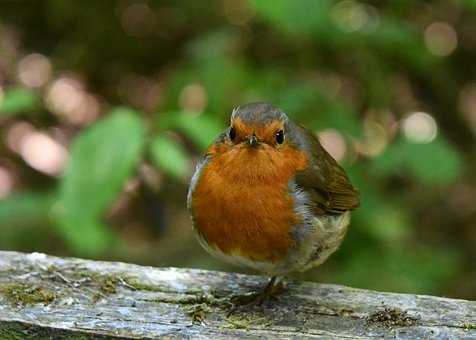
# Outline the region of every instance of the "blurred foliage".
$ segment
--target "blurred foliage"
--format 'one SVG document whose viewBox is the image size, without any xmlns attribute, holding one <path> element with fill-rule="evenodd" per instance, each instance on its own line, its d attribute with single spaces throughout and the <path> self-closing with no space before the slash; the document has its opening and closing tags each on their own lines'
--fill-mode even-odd
<svg viewBox="0 0 476 340">
<path fill-rule="evenodd" d="M 99 222 L 103 212 L 118 193 L 133 169 L 139 161 L 145 137 L 142 122 L 132 110 L 119 108 L 110 113 L 108 117 L 98 122 L 76 138 L 71 148 L 71 153 L 69 163 L 60 184 L 59 202 L 61 210 L 59 224 L 66 239 L 78 252 L 90 254 L 103 251 L 108 240 L 107 233 L 108 229 Z"/>
<path fill-rule="evenodd" d="M 402 140 L 398 140 L 393 143 L 385 153 L 378 157 L 372 165 L 372 169 L 376 175 L 384 176 L 393 175 L 398 175 L 405 171 L 410 175 L 423 184 L 428 185 L 442 185 L 450 183 L 460 174 L 462 167 L 461 160 L 458 154 L 443 138 L 437 138 L 433 142 L 426 144 L 420 144 L 410 143 Z"/>
<path fill-rule="evenodd" d="M 181 145 L 167 136 L 159 135 L 152 140 L 151 151 L 152 157 L 156 165 L 166 173 L 179 178 L 187 176 L 188 172 L 188 155 Z"/>
<path fill-rule="evenodd" d="M 26 89 L 12 89 L 3 94 L 1 103 L 0 108 L 0 115 L 6 116 L 20 113 L 31 110 L 35 108 L 35 104 L 37 100 L 37 95 L 33 92 Z"/>
<path fill-rule="evenodd" d="M 177 2 L 171 1 L 86 1 L 76 2 L 27 0 L 0 4 L 0 244 L 2 248 L 108 258 L 161 265 L 195 266 L 236 270 L 212 259 L 200 249 L 192 234 L 185 206 L 186 186 L 195 161 L 226 124 L 233 106 L 262 99 L 280 107 L 293 118 L 318 133 L 326 147 L 340 160 L 361 192 L 362 207 L 355 212 L 352 227 L 340 251 L 326 264 L 304 275 L 306 279 L 334 282 L 374 289 L 442 294 L 476 299 L 476 179 L 472 175 L 476 169 L 475 149 L 476 117 L 476 6 L 474 1 L 353 1 L 309 0 Z M 67 161 L 59 156 L 64 148 Z"/>
</svg>

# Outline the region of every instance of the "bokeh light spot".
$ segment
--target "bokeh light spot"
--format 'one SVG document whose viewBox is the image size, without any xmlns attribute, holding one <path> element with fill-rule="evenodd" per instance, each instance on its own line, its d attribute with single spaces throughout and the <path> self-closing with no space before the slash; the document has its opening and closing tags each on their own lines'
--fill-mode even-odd
<svg viewBox="0 0 476 340">
<path fill-rule="evenodd" d="M 193 83 L 186 86 L 181 90 L 179 97 L 179 105 L 183 110 L 193 112 L 199 113 L 203 111 L 207 104 L 208 100 L 207 93 L 205 89 L 202 85 L 197 83 Z"/>
<path fill-rule="evenodd" d="M 416 143 L 429 143 L 433 141 L 437 136 L 438 131 L 437 124 L 433 117 L 427 113 L 421 112 L 412 113 L 405 118 L 402 124 L 402 129 L 405 137 L 410 141 Z"/>
<path fill-rule="evenodd" d="M 123 11 L 121 19 L 121 23 L 124 30 L 127 35 L 135 37 L 143 37 L 151 33 L 154 29 L 156 25 L 156 15 L 147 4 L 143 3 L 136 3 L 129 6 Z"/>
<path fill-rule="evenodd" d="M 79 125 L 83 125 L 92 122 L 99 114 L 100 109 L 99 104 L 96 98 L 84 91 L 82 84 L 78 80 L 68 76 L 63 76 L 56 80 L 47 91 L 46 100 L 46 104 L 52 112 L 64 118 L 71 123 Z"/>
<path fill-rule="evenodd" d="M 322 145 L 331 156 L 339 162 L 343 160 L 346 154 L 347 146 L 344 138 L 341 133 L 334 129 L 328 129 L 322 131 L 318 133 L 318 137 Z"/>
<path fill-rule="evenodd" d="M 356 1 L 349 0 L 345 0 L 338 3 L 332 8 L 331 15 L 332 18 L 338 27 L 345 31 L 350 32 L 354 32 L 359 30 L 363 28 L 369 20 L 369 16 L 364 6 Z"/>
<path fill-rule="evenodd" d="M 41 132 L 32 132 L 24 137 L 20 149 L 20 153 L 25 162 L 38 171 L 51 175 L 57 175 L 61 173 L 65 165 L 67 157 L 67 151 L 63 146 L 48 135 Z"/>
<path fill-rule="evenodd" d="M 441 22 L 434 22 L 428 26 L 425 30 L 424 35 L 425 44 L 428 50 L 433 54 L 439 56 L 446 56 L 452 53 L 456 49 L 458 42 L 457 34 L 453 27 L 447 23 Z"/>
<path fill-rule="evenodd" d="M 34 127 L 30 123 L 24 122 L 17 122 L 10 126 L 7 132 L 6 137 L 6 141 L 8 146 L 12 151 L 16 152 L 20 152 L 20 148 L 23 141 L 24 137 L 30 134 L 34 131 Z"/>
<path fill-rule="evenodd" d="M 355 147 L 359 153 L 369 157 L 376 157 L 384 152 L 388 144 L 390 131 L 387 130 L 382 124 L 371 118 L 367 117 L 364 122 L 363 128 L 364 130 L 364 139 L 361 141 L 355 141 Z"/>
<path fill-rule="evenodd" d="M 52 70 L 52 66 L 48 58 L 42 55 L 37 53 L 33 53 L 28 55 L 21 59 L 18 65 L 18 76 L 21 82 L 25 84 L 26 86 L 35 88 L 42 86 L 48 82 L 51 76 Z"/>
<path fill-rule="evenodd" d="M 162 86 L 156 79 L 130 74 L 123 77 L 118 85 L 118 91 L 121 96 L 125 97 L 126 100 L 135 107 L 139 108 L 147 112 L 154 112 L 159 104 L 161 99 L 162 91 Z"/>
</svg>

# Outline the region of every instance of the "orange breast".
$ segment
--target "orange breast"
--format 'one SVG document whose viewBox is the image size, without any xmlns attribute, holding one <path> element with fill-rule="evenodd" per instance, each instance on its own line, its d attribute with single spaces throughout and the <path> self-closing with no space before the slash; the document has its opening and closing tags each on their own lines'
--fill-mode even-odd
<svg viewBox="0 0 476 340">
<path fill-rule="evenodd" d="M 212 159 L 203 169 L 192 196 L 192 211 L 194 216 L 195 226 L 209 244 L 228 254 L 233 253 L 254 261 L 278 261 L 286 255 L 293 242 L 289 230 L 299 221 L 294 212 L 294 202 L 288 192 L 288 181 L 300 170 L 304 169 L 307 163 L 306 155 L 288 145 L 279 150 L 266 145 L 256 149 L 238 146 L 221 154 L 212 148 L 208 151 L 212 154 Z"/>
</svg>

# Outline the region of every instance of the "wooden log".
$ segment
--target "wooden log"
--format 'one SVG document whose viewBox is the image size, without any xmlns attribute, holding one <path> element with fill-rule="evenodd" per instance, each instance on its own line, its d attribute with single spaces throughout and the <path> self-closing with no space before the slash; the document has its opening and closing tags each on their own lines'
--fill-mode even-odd
<svg viewBox="0 0 476 340">
<path fill-rule="evenodd" d="M 274 339 L 297 338 L 347 338 L 354 339 L 379 338 L 394 338 L 405 339 L 426 338 L 450 339 L 476 338 L 476 302 L 420 295 L 385 293 L 335 285 L 288 281 L 286 290 L 274 300 L 261 306 L 233 306 L 233 297 L 261 289 L 267 279 L 263 277 L 189 269 L 145 267 L 131 264 L 53 257 L 37 253 L 28 254 L 0 251 L 0 339 L 48 339 L 77 338 L 81 339 L 186 338 L 210 339 L 251 338 L 260 337 Z"/>
</svg>

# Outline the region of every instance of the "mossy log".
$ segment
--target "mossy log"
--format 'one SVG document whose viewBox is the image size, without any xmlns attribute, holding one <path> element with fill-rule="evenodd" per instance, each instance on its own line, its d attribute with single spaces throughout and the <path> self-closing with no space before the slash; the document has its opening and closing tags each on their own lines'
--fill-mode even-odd
<svg viewBox="0 0 476 340">
<path fill-rule="evenodd" d="M 235 338 L 349 338 L 353 339 L 376 338 L 436 338 L 447 339 L 476 338 L 476 302 L 420 295 L 384 293 L 335 285 L 288 281 L 286 290 L 274 300 L 259 306 L 234 306 L 233 298 L 261 288 L 266 281 L 265 277 L 189 269 L 143 267 L 131 264 L 53 257 L 38 253 L 28 254 L 0 251 L 0 339 L 105 339 L 109 338 L 130 339 L 134 338 L 149 339 L 164 337 L 171 338 L 226 339 Z"/>
</svg>

